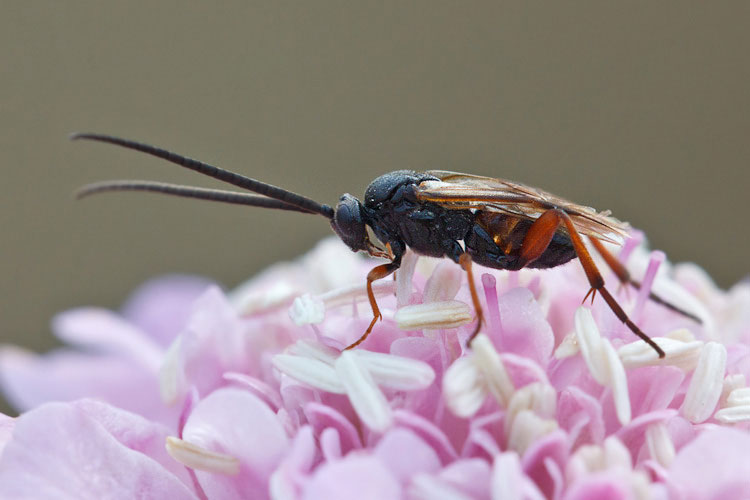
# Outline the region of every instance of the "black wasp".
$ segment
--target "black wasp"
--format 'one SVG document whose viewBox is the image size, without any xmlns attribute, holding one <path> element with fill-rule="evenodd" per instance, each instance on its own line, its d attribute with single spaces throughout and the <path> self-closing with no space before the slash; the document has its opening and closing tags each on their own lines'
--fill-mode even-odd
<svg viewBox="0 0 750 500">
<path fill-rule="evenodd" d="M 344 194 L 334 208 L 275 186 L 149 145 L 102 134 L 79 133 L 71 137 L 108 143 L 149 154 L 255 193 L 251 194 L 146 181 L 107 181 L 84 186 L 78 193 L 78 197 L 106 191 L 150 191 L 186 197 L 321 215 L 329 219 L 334 232 L 354 251 L 364 251 L 373 256 L 388 258 L 390 262 L 375 267 L 367 275 L 367 290 L 374 317 L 365 333 L 346 349 L 355 347 L 365 340 L 381 315 L 372 290 L 372 282 L 385 277 L 398 270 L 407 247 L 421 255 L 450 258 L 466 271 L 477 318 L 477 324 L 470 340 L 479 332 L 482 324 L 482 312 L 471 270 L 472 262 L 491 268 L 515 271 L 524 268 L 553 268 L 578 257 L 591 287 L 584 300 L 599 293 L 617 317 L 634 333 L 646 342 L 663 358 L 663 350 L 633 323 L 604 285 L 604 280 L 583 241 L 584 234 L 622 282 L 637 287 L 639 283 L 631 279 L 626 269 L 605 247 L 601 242 L 615 242 L 627 234 L 627 225 L 601 212 L 576 204 L 535 188 L 499 179 L 445 171 L 429 171 L 422 173 L 406 170 L 390 172 L 375 179 L 366 189 L 363 202 L 349 194 Z M 696 318 L 652 294 L 652 299 L 692 319 Z"/>
</svg>

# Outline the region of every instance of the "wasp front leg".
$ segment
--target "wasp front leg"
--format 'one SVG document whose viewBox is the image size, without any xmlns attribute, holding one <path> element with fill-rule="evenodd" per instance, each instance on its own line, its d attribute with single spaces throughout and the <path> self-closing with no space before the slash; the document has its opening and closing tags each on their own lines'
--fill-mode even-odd
<svg viewBox="0 0 750 500">
<path fill-rule="evenodd" d="M 382 318 L 374 293 L 372 286 L 372 282 L 386 277 L 391 274 L 399 268 L 402 260 L 399 258 L 392 262 L 377 266 L 370 271 L 367 276 L 367 293 L 369 301 L 373 314 L 373 318 L 366 331 L 358 340 L 345 348 L 347 350 L 354 348 L 363 342 L 368 337 L 377 321 Z"/>
</svg>

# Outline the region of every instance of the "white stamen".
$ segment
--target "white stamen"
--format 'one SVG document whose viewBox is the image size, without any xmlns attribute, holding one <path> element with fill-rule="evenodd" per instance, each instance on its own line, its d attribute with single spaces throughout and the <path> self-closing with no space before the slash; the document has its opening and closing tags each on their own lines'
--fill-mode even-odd
<svg viewBox="0 0 750 500">
<path fill-rule="evenodd" d="M 530 410 L 542 418 L 547 418 L 551 419 L 555 417 L 556 405 L 556 391 L 551 385 L 536 382 L 527 385 L 514 392 L 510 400 L 506 413 L 504 422 L 506 434 L 510 432 L 510 429 L 515 418 L 522 410 Z"/>
<path fill-rule="evenodd" d="M 554 352 L 555 359 L 563 359 L 577 354 L 580 350 L 575 332 L 572 332 L 564 337 Z"/>
<path fill-rule="evenodd" d="M 627 383 L 627 379 L 624 367 L 614 348 L 608 340 L 603 339 L 603 350 L 606 357 L 606 364 L 608 368 L 608 384 L 612 390 L 614 403 L 617 416 L 620 423 L 625 426 L 631 419 L 631 406 Z"/>
<path fill-rule="evenodd" d="M 413 286 L 412 283 L 415 267 L 420 257 L 415 252 L 408 250 L 401 260 L 401 265 L 396 272 L 396 294 L 398 307 L 402 307 L 409 303 L 412 293 Z"/>
<path fill-rule="evenodd" d="M 452 300 L 446 301 L 418 304 L 401 307 L 395 314 L 395 319 L 400 329 L 409 331 L 413 330 L 430 329 L 444 329 L 455 328 L 464 324 L 470 323 L 473 319 L 471 311 L 468 305 L 459 301 Z"/>
<path fill-rule="evenodd" d="M 313 358 L 286 354 L 279 354 L 272 357 L 272 362 L 275 368 L 298 381 L 314 387 L 328 392 L 342 394 L 346 392 L 345 388 L 339 378 L 335 369 L 328 363 Z"/>
<path fill-rule="evenodd" d="M 720 422 L 726 424 L 731 424 L 750 421 L 750 405 L 740 405 L 738 406 L 734 406 L 723 408 L 718 411 L 714 414 L 714 418 Z"/>
<path fill-rule="evenodd" d="M 624 365 L 608 339 L 601 337 L 590 310 L 579 306 L 575 316 L 575 323 L 576 333 L 582 354 L 592 376 L 597 382 L 612 389 L 616 413 L 619 421 L 624 425 L 630 422 L 631 416 L 631 408 Z"/>
<path fill-rule="evenodd" d="M 353 353 L 369 372 L 379 385 L 399 390 L 418 390 L 423 389 L 431 385 L 435 378 L 435 373 L 431 366 L 424 362 L 404 357 L 363 350 L 359 350 Z"/>
<path fill-rule="evenodd" d="M 358 302 L 367 300 L 367 289 L 366 284 L 355 284 L 334 289 L 330 291 L 320 294 L 319 297 L 325 304 L 327 308 L 350 304 L 353 300 Z M 393 294 L 396 285 L 390 280 L 377 282 L 372 284 L 373 293 L 377 297 Z"/>
<path fill-rule="evenodd" d="M 279 307 L 292 301 L 302 290 L 282 280 L 277 280 L 261 288 L 256 285 L 255 280 L 252 280 L 229 293 L 228 297 L 235 310 L 241 315 L 245 316 Z"/>
<path fill-rule="evenodd" d="M 575 328 L 578 344 L 582 355 L 594 379 L 601 385 L 607 385 L 607 370 L 605 364 L 605 358 L 602 345 L 603 341 L 590 311 L 583 307 L 579 307 L 576 312 L 575 317 Z"/>
<path fill-rule="evenodd" d="M 604 458 L 605 463 L 603 468 L 601 470 L 612 468 L 621 467 L 625 469 L 632 469 L 632 461 L 630 453 L 621 440 L 614 436 L 610 436 L 604 440 L 603 444 Z"/>
<path fill-rule="evenodd" d="M 295 298 L 288 312 L 290 319 L 298 326 L 310 324 L 319 324 L 325 319 L 325 303 L 318 296 L 314 296 L 310 294 L 304 294 Z"/>
<path fill-rule="evenodd" d="M 723 384 L 722 393 L 720 400 L 719 406 L 722 407 L 726 406 L 729 395 L 736 389 L 740 389 L 746 387 L 746 380 L 744 374 L 730 374 L 725 377 Z"/>
<path fill-rule="evenodd" d="M 686 371 L 691 371 L 697 363 L 704 342 L 694 340 L 686 342 L 667 337 L 655 337 L 651 339 L 665 352 L 665 356 L 662 360 L 652 347 L 642 340 L 632 342 L 623 346 L 618 350 L 618 354 L 624 365 L 628 368 L 633 368 L 645 366 L 670 364 Z"/>
<path fill-rule="evenodd" d="M 240 461 L 236 458 L 229 455 L 210 451 L 176 437 L 170 436 L 166 438 L 166 450 L 171 457 L 180 463 L 195 470 L 210 472 L 228 475 L 235 475 L 239 473 L 240 467 Z"/>
<path fill-rule="evenodd" d="M 487 396 L 487 391 L 481 375 L 475 364 L 473 354 L 469 354 L 455 360 L 446 371 L 443 378 L 443 395 L 448 408 L 456 415 L 463 418 L 471 417 L 480 409 Z"/>
<path fill-rule="evenodd" d="M 557 421 L 552 419 L 545 419 L 540 417 L 530 410 L 521 410 L 515 417 L 512 424 L 508 439 L 508 448 L 516 451 L 522 456 L 531 444 L 541 437 L 557 429 L 558 428 Z"/>
<path fill-rule="evenodd" d="M 726 365 L 727 352 L 723 345 L 715 342 L 708 342 L 702 348 L 698 362 L 689 385 L 681 410 L 682 414 L 690 421 L 694 423 L 701 423 L 710 417 L 721 395 Z"/>
<path fill-rule="evenodd" d="M 515 389 L 512 381 L 498 353 L 495 349 L 489 338 L 484 334 L 478 334 L 471 343 L 471 348 L 473 352 L 476 365 L 478 369 L 483 375 L 484 380 L 489 390 L 501 406 L 506 406 Z"/>
<path fill-rule="evenodd" d="M 509 451 L 497 455 L 494 460 L 490 486 L 493 499 L 498 500 L 507 499 L 518 500 L 522 499 L 522 485 L 521 480 L 524 476 L 521 466 L 519 455 L 515 452 Z"/>
<path fill-rule="evenodd" d="M 726 402 L 728 406 L 750 405 L 750 387 L 743 387 L 732 390 L 729 394 Z"/>
<path fill-rule="evenodd" d="M 352 351 L 343 351 L 335 364 L 335 369 L 339 379 L 343 385 L 355 411 L 366 426 L 375 431 L 382 432 L 391 426 L 393 418 L 390 406 L 385 396 L 377 386 L 368 370 L 361 365 Z"/>
<path fill-rule="evenodd" d="M 630 454 L 628 450 L 618 438 L 614 436 L 610 436 L 603 441 L 602 445 L 584 445 L 579 447 L 573 454 L 570 459 L 566 468 L 566 475 L 569 481 L 573 482 L 577 479 L 595 472 L 611 469 L 618 469 L 626 471 L 632 471 L 632 462 Z"/>
<path fill-rule="evenodd" d="M 162 401 L 169 406 L 175 404 L 179 397 L 184 391 L 185 382 L 184 379 L 184 373 L 181 362 L 181 348 L 182 336 L 177 336 L 168 348 L 163 358 L 162 364 L 159 371 L 159 388 Z"/>
<path fill-rule="evenodd" d="M 669 468 L 676 454 L 674 444 L 666 427 L 663 423 L 656 423 L 649 426 L 646 431 L 646 440 L 650 456 L 665 468 Z"/>
<path fill-rule="evenodd" d="M 423 294 L 423 303 L 436 302 L 452 300 L 459 291 L 463 276 L 461 267 L 452 262 L 448 261 L 442 263 L 437 266 L 428 280 L 425 286 Z"/>
<path fill-rule="evenodd" d="M 319 343 L 305 340 L 300 340 L 287 348 L 287 354 L 304 357 L 312 358 L 323 362 L 332 365 L 338 357 L 339 351 L 331 347 L 329 347 Z"/>
<path fill-rule="evenodd" d="M 679 341 L 687 343 L 695 341 L 696 339 L 693 333 L 689 330 L 685 328 L 681 328 L 672 331 L 666 334 L 665 337 L 670 339 Z"/>
</svg>

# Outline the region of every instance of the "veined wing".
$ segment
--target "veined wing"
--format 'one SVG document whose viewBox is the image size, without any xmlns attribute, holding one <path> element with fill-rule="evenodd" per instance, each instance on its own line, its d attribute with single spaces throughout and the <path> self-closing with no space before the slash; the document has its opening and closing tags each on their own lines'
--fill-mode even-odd
<svg viewBox="0 0 750 500">
<path fill-rule="evenodd" d="M 610 216 L 610 211 L 598 212 L 590 207 L 577 204 L 537 188 L 506 180 L 447 171 L 429 171 L 425 173 L 440 179 L 424 181 L 417 186 L 417 196 L 420 200 L 437 203 L 447 207 L 459 209 L 478 209 L 499 212 L 535 220 L 545 211 L 552 208 L 558 208 L 566 212 L 571 218 L 575 227 L 580 233 L 620 245 L 630 226 Z"/>
</svg>

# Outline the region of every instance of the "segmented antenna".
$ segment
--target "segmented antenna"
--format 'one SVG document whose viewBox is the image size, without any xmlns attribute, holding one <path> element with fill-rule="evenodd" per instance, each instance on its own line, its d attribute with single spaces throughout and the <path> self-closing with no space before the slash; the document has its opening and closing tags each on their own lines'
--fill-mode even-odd
<svg viewBox="0 0 750 500">
<path fill-rule="evenodd" d="M 159 158 L 216 179 L 299 208 L 304 212 L 310 212 L 320 214 L 330 219 L 333 219 L 334 211 L 330 206 L 322 204 L 303 196 L 263 182 L 196 160 L 153 146 L 108 135 L 89 133 L 78 133 L 70 135 L 72 140 L 83 139 L 107 143 L 142 152 Z"/>
<path fill-rule="evenodd" d="M 214 201 L 218 202 L 292 211 L 309 214 L 316 213 L 265 196 L 215 189 L 211 189 L 149 181 L 123 180 L 92 183 L 84 186 L 77 191 L 75 197 L 79 199 L 102 192 L 125 191 L 146 191 L 183 197 Z"/>
</svg>

